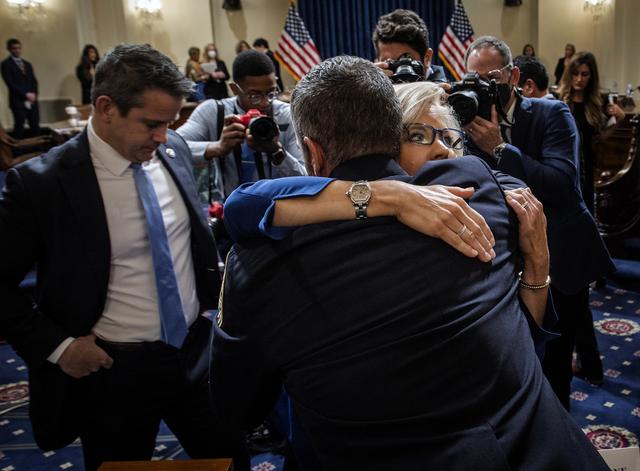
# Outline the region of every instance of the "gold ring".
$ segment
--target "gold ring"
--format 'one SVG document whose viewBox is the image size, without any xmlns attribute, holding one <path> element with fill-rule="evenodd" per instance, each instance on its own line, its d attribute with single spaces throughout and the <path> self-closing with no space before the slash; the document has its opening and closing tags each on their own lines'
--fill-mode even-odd
<svg viewBox="0 0 640 471">
<path fill-rule="evenodd" d="M 467 230 L 466 224 L 465 226 L 464 223 L 460 230 L 456 233 L 459 237 L 463 237 L 462 236 Z"/>
</svg>

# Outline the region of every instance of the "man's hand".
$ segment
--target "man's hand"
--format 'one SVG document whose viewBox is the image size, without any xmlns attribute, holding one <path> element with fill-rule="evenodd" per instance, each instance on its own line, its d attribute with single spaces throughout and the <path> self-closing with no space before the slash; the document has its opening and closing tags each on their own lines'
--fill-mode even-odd
<svg viewBox="0 0 640 471">
<path fill-rule="evenodd" d="M 519 223 L 519 247 L 524 259 L 525 267 L 522 279 L 532 284 L 544 282 L 549 271 L 549 256 L 546 231 L 547 225 L 542 203 L 534 196 L 528 187 L 505 191 L 507 202 L 517 215 Z"/>
<path fill-rule="evenodd" d="M 467 204 L 465 200 L 473 195 L 474 189 L 439 185 L 425 186 L 415 186 L 402 183 L 403 188 L 395 216 L 402 223 L 424 234 L 441 239 L 463 254 L 469 257 L 475 257 L 486 263 L 496 257 L 492 247 L 496 243 L 493 235 L 484 218 Z"/>
<path fill-rule="evenodd" d="M 484 152 L 488 154 L 492 154 L 494 148 L 504 142 L 500 131 L 500 127 L 497 112 L 494 104 L 492 105 L 491 114 L 491 121 L 488 121 L 477 115 L 472 122 L 466 126 L 464 128 L 471 140 Z"/>
<path fill-rule="evenodd" d="M 95 344 L 95 336 L 92 334 L 84 337 L 79 337 L 69 344 L 58 360 L 58 364 L 63 371 L 68 375 L 77 379 L 98 371 L 101 368 L 111 368 L 113 361 L 104 350 Z"/>
<path fill-rule="evenodd" d="M 32 92 L 29 92 L 25 94 L 26 98 L 29 102 L 33 103 L 36 101 L 37 97 L 37 95 L 36 94 Z"/>
<path fill-rule="evenodd" d="M 393 75 L 393 71 L 389 69 L 388 63 L 385 61 L 381 61 L 379 62 L 374 62 L 374 65 L 382 69 L 385 75 L 389 76 Z"/>
<path fill-rule="evenodd" d="M 237 144 L 241 144 L 244 140 L 245 136 L 245 127 L 240 123 L 235 115 L 226 115 L 224 119 L 223 129 L 218 141 L 210 143 L 206 150 L 205 155 L 206 158 L 218 157 L 217 158 L 226 156 Z"/>
</svg>

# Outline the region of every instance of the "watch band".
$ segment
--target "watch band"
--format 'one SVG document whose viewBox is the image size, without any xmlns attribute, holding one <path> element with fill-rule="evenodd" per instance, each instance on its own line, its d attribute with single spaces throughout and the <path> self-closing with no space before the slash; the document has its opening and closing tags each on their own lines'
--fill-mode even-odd
<svg viewBox="0 0 640 471">
<path fill-rule="evenodd" d="M 284 160 L 286 156 L 285 151 L 281 148 L 276 151 L 270 154 L 269 155 L 269 159 L 272 164 L 277 166 L 281 164 Z"/>
<path fill-rule="evenodd" d="M 367 212 L 368 204 L 371 198 L 372 193 L 370 184 L 365 180 L 361 180 L 353 183 L 346 193 L 353 205 L 355 210 L 355 218 L 358 220 L 366 219 L 368 217 Z"/>
<path fill-rule="evenodd" d="M 367 210 L 368 204 L 354 204 L 355 212 L 355 218 L 358 220 L 365 219 L 368 217 L 367 214 Z"/>
</svg>

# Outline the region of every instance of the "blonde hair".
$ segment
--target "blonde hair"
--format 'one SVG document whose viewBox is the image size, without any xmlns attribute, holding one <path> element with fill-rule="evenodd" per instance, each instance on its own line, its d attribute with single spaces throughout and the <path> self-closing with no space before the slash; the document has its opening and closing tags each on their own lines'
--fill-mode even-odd
<svg viewBox="0 0 640 471">
<path fill-rule="evenodd" d="M 395 90 L 400 102 L 402 111 L 402 121 L 403 125 L 419 122 L 419 117 L 425 113 L 436 115 L 444 123 L 444 127 L 458 129 L 460 129 L 460 125 L 450 105 L 447 104 L 444 89 L 436 84 L 429 82 L 416 82 L 412 83 L 400 84 L 394 86 Z M 457 156 L 463 155 L 464 150 L 454 150 Z"/>
</svg>

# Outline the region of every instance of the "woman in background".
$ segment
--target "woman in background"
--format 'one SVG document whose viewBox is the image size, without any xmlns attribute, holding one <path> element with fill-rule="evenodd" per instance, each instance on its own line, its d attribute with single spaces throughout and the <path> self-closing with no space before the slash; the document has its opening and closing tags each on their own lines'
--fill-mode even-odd
<svg viewBox="0 0 640 471">
<path fill-rule="evenodd" d="M 191 47 L 188 51 L 189 58 L 185 67 L 185 75 L 187 78 L 195 83 L 195 88 L 193 92 L 186 101 L 192 101 L 199 102 L 205 99 L 204 91 L 205 85 L 209 77 L 209 75 L 202 68 L 200 61 L 200 49 L 196 47 Z"/>
<path fill-rule="evenodd" d="M 82 104 L 87 104 L 91 103 L 91 90 L 95 71 L 95 67 L 100 58 L 97 48 L 91 44 L 87 44 L 83 49 L 79 63 L 76 68 L 76 76 L 80 82 L 82 93 Z"/>
<path fill-rule="evenodd" d="M 535 57 L 536 57 L 535 50 L 532 44 L 526 44 L 525 45 L 523 48 L 522 55 L 526 56 Z"/>
<path fill-rule="evenodd" d="M 244 40 L 240 40 L 236 45 L 235 49 L 236 55 L 239 54 L 244 51 L 252 49 L 248 42 Z"/>
<path fill-rule="evenodd" d="M 204 47 L 201 64 L 203 71 L 210 75 L 206 82 L 204 89 L 204 93 L 207 99 L 220 99 L 227 98 L 228 94 L 226 81 L 230 78 L 225 62 L 220 59 L 218 51 L 214 43 L 209 43 Z"/>
<path fill-rule="evenodd" d="M 581 187 L 583 198 L 588 209 L 593 215 L 594 209 L 594 173 L 596 157 L 595 148 L 596 139 L 606 138 L 616 126 L 606 127 L 607 116 L 615 116 L 618 123 L 624 119 L 625 113 L 617 104 L 609 103 L 603 113 L 603 100 L 600 92 L 598 68 L 593 53 L 583 51 L 575 54 L 564 71 L 559 88 L 560 99 L 567 103 L 574 117 L 580 136 L 580 151 Z M 603 381 L 603 370 L 593 326 L 593 317 L 589 306 L 587 302 L 582 306 L 576 306 L 576 349 L 577 357 L 574 369 L 574 374 L 585 379 L 593 385 L 601 385 Z"/>
<path fill-rule="evenodd" d="M 575 46 L 569 42 L 565 47 L 565 55 L 559 59 L 554 72 L 555 78 L 555 84 L 558 85 L 563 75 L 565 69 L 570 63 L 572 58 L 575 53 Z"/>
</svg>

